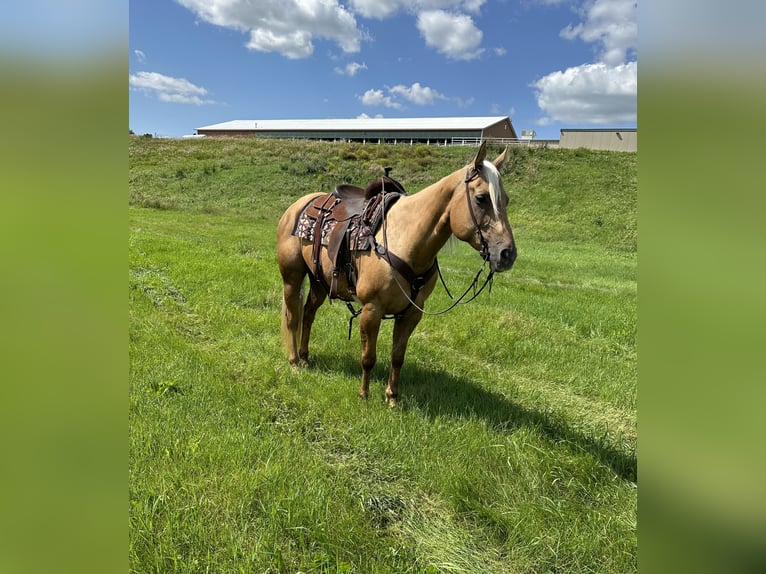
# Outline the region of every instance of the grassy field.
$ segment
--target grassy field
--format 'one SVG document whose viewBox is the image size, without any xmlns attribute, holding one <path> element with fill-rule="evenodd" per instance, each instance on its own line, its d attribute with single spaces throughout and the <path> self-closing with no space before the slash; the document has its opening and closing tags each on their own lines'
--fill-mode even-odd
<svg viewBox="0 0 766 574">
<path fill-rule="evenodd" d="M 392 164 L 393 174 L 412 193 L 469 162 L 474 149 L 238 140 L 157 140 L 135 137 L 129 141 L 130 567 L 132 572 L 243 572 L 470 573 L 629 572 L 637 571 L 636 352 L 637 261 L 636 244 L 637 155 L 591 151 L 515 149 L 503 176 L 520 257 L 512 271 L 496 277 L 492 292 L 444 316 L 424 318 L 413 336 L 402 373 L 399 409 L 391 410 L 383 402 L 392 324 L 384 322 L 369 402 L 358 399 L 360 342 L 356 332 L 346 340 L 348 312 L 343 304 L 324 305 L 312 332 L 312 367 L 295 373 L 288 367 L 279 336 L 281 285 L 275 257 L 275 223 L 285 207 L 300 195 L 346 182 L 363 184 Z M 444 274 L 453 292 L 465 287 L 481 262 L 476 253 L 460 244 L 439 256 Z M 427 306 L 443 308 L 449 300 L 439 287 Z"/>
</svg>

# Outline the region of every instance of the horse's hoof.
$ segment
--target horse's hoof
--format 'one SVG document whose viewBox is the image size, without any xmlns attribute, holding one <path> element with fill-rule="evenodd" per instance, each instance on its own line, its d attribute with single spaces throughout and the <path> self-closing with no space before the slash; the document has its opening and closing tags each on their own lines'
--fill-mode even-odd
<svg viewBox="0 0 766 574">
<path fill-rule="evenodd" d="M 309 364 L 307 360 L 303 359 L 299 359 L 299 360 L 294 362 L 292 361 L 291 360 L 290 365 L 291 369 L 293 373 L 300 371 L 301 369 L 308 368 Z"/>
<path fill-rule="evenodd" d="M 386 400 L 386 401 L 388 405 L 391 409 L 395 409 L 399 407 L 398 398 L 395 396 L 388 396 Z"/>
</svg>

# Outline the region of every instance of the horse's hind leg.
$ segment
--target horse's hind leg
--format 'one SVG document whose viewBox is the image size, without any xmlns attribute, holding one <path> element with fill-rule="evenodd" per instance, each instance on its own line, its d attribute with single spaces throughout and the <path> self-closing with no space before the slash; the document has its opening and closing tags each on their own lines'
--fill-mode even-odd
<svg viewBox="0 0 766 574">
<path fill-rule="evenodd" d="M 294 366 L 298 366 L 299 358 L 298 350 L 302 322 L 303 304 L 302 297 L 304 280 L 308 272 L 308 268 L 303 259 L 301 252 L 301 244 L 297 238 L 290 236 L 289 220 L 285 215 L 279 223 L 277 252 L 279 268 L 283 283 L 282 336 L 290 364 Z"/>
<path fill-rule="evenodd" d="M 323 286 L 312 277 L 310 283 L 310 291 L 303 310 L 303 314 L 301 340 L 299 354 L 300 363 L 308 363 L 309 353 L 309 343 L 311 330 L 315 317 L 317 309 L 322 305 L 326 298 L 327 294 Z"/>
<path fill-rule="evenodd" d="M 297 366 L 299 361 L 298 348 L 298 340 L 300 336 L 302 317 L 302 288 L 303 278 L 291 280 L 284 276 L 283 293 L 282 326 L 283 340 L 285 344 L 288 355 L 289 363 L 294 366 Z"/>
</svg>

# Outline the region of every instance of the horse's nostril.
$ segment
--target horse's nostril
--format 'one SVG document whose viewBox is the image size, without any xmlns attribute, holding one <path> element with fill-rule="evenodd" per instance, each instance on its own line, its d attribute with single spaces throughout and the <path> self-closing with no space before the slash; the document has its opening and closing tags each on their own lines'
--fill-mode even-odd
<svg viewBox="0 0 766 574">
<path fill-rule="evenodd" d="M 500 254 L 500 259 L 503 264 L 512 265 L 516 258 L 517 253 L 515 248 L 510 249 L 503 249 Z"/>
</svg>

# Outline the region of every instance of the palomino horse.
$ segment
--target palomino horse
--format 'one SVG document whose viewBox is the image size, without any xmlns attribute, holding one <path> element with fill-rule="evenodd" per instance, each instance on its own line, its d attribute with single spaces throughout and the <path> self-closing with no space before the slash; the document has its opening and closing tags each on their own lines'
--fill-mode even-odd
<svg viewBox="0 0 766 574">
<path fill-rule="evenodd" d="M 452 234 L 481 253 L 493 273 L 510 270 L 518 254 L 506 212 L 508 201 L 499 173 L 506 159 L 507 149 L 492 162 L 485 160 L 486 146 L 483 142 L 473 162 L 413 195 L 404 195 L 390 207 L 383 226 L 375 234 L 374 249 L 352 252 L 350 256 L 356 271 L 355 286 L 342 274 L 332 273 L 333 265 L 324 246 L 317 251 L 318 263 L 314 258 L 315 243 L 294 235 L 301 214 L 306 206 L 325 194 L 318 193 L 307 195 L 291 205 L 279 220 L 277 235 L 277 257 L 283 283 L 282 330 L 291 364 L 295 367 L 308 363 L 310 333 L 317 309 L 326 299 L 331 283 L 333 297 L 361 303 L 360 320 L 362 377 L 359 396 L 368 398 L 371 372 L 376 362 L 376 344 L 382 318 L 391 315 L 395 318 L 390 370 L 385 394 L 390 406 L 396 406 L 400 374 L 409 338 L 422 317 L 424 303 L 433 290 L 436 282 L 435 265 L 437 254 Z M 403 274 L 392 266 L 391 257 L 404 261 L 411 272 Z M 310 278 L 310 291 L 304 306 L 302 299 L 302 287 L 307 273 Z M 324 276 L 316 278 L 317 269 Z"/>
</svg>

